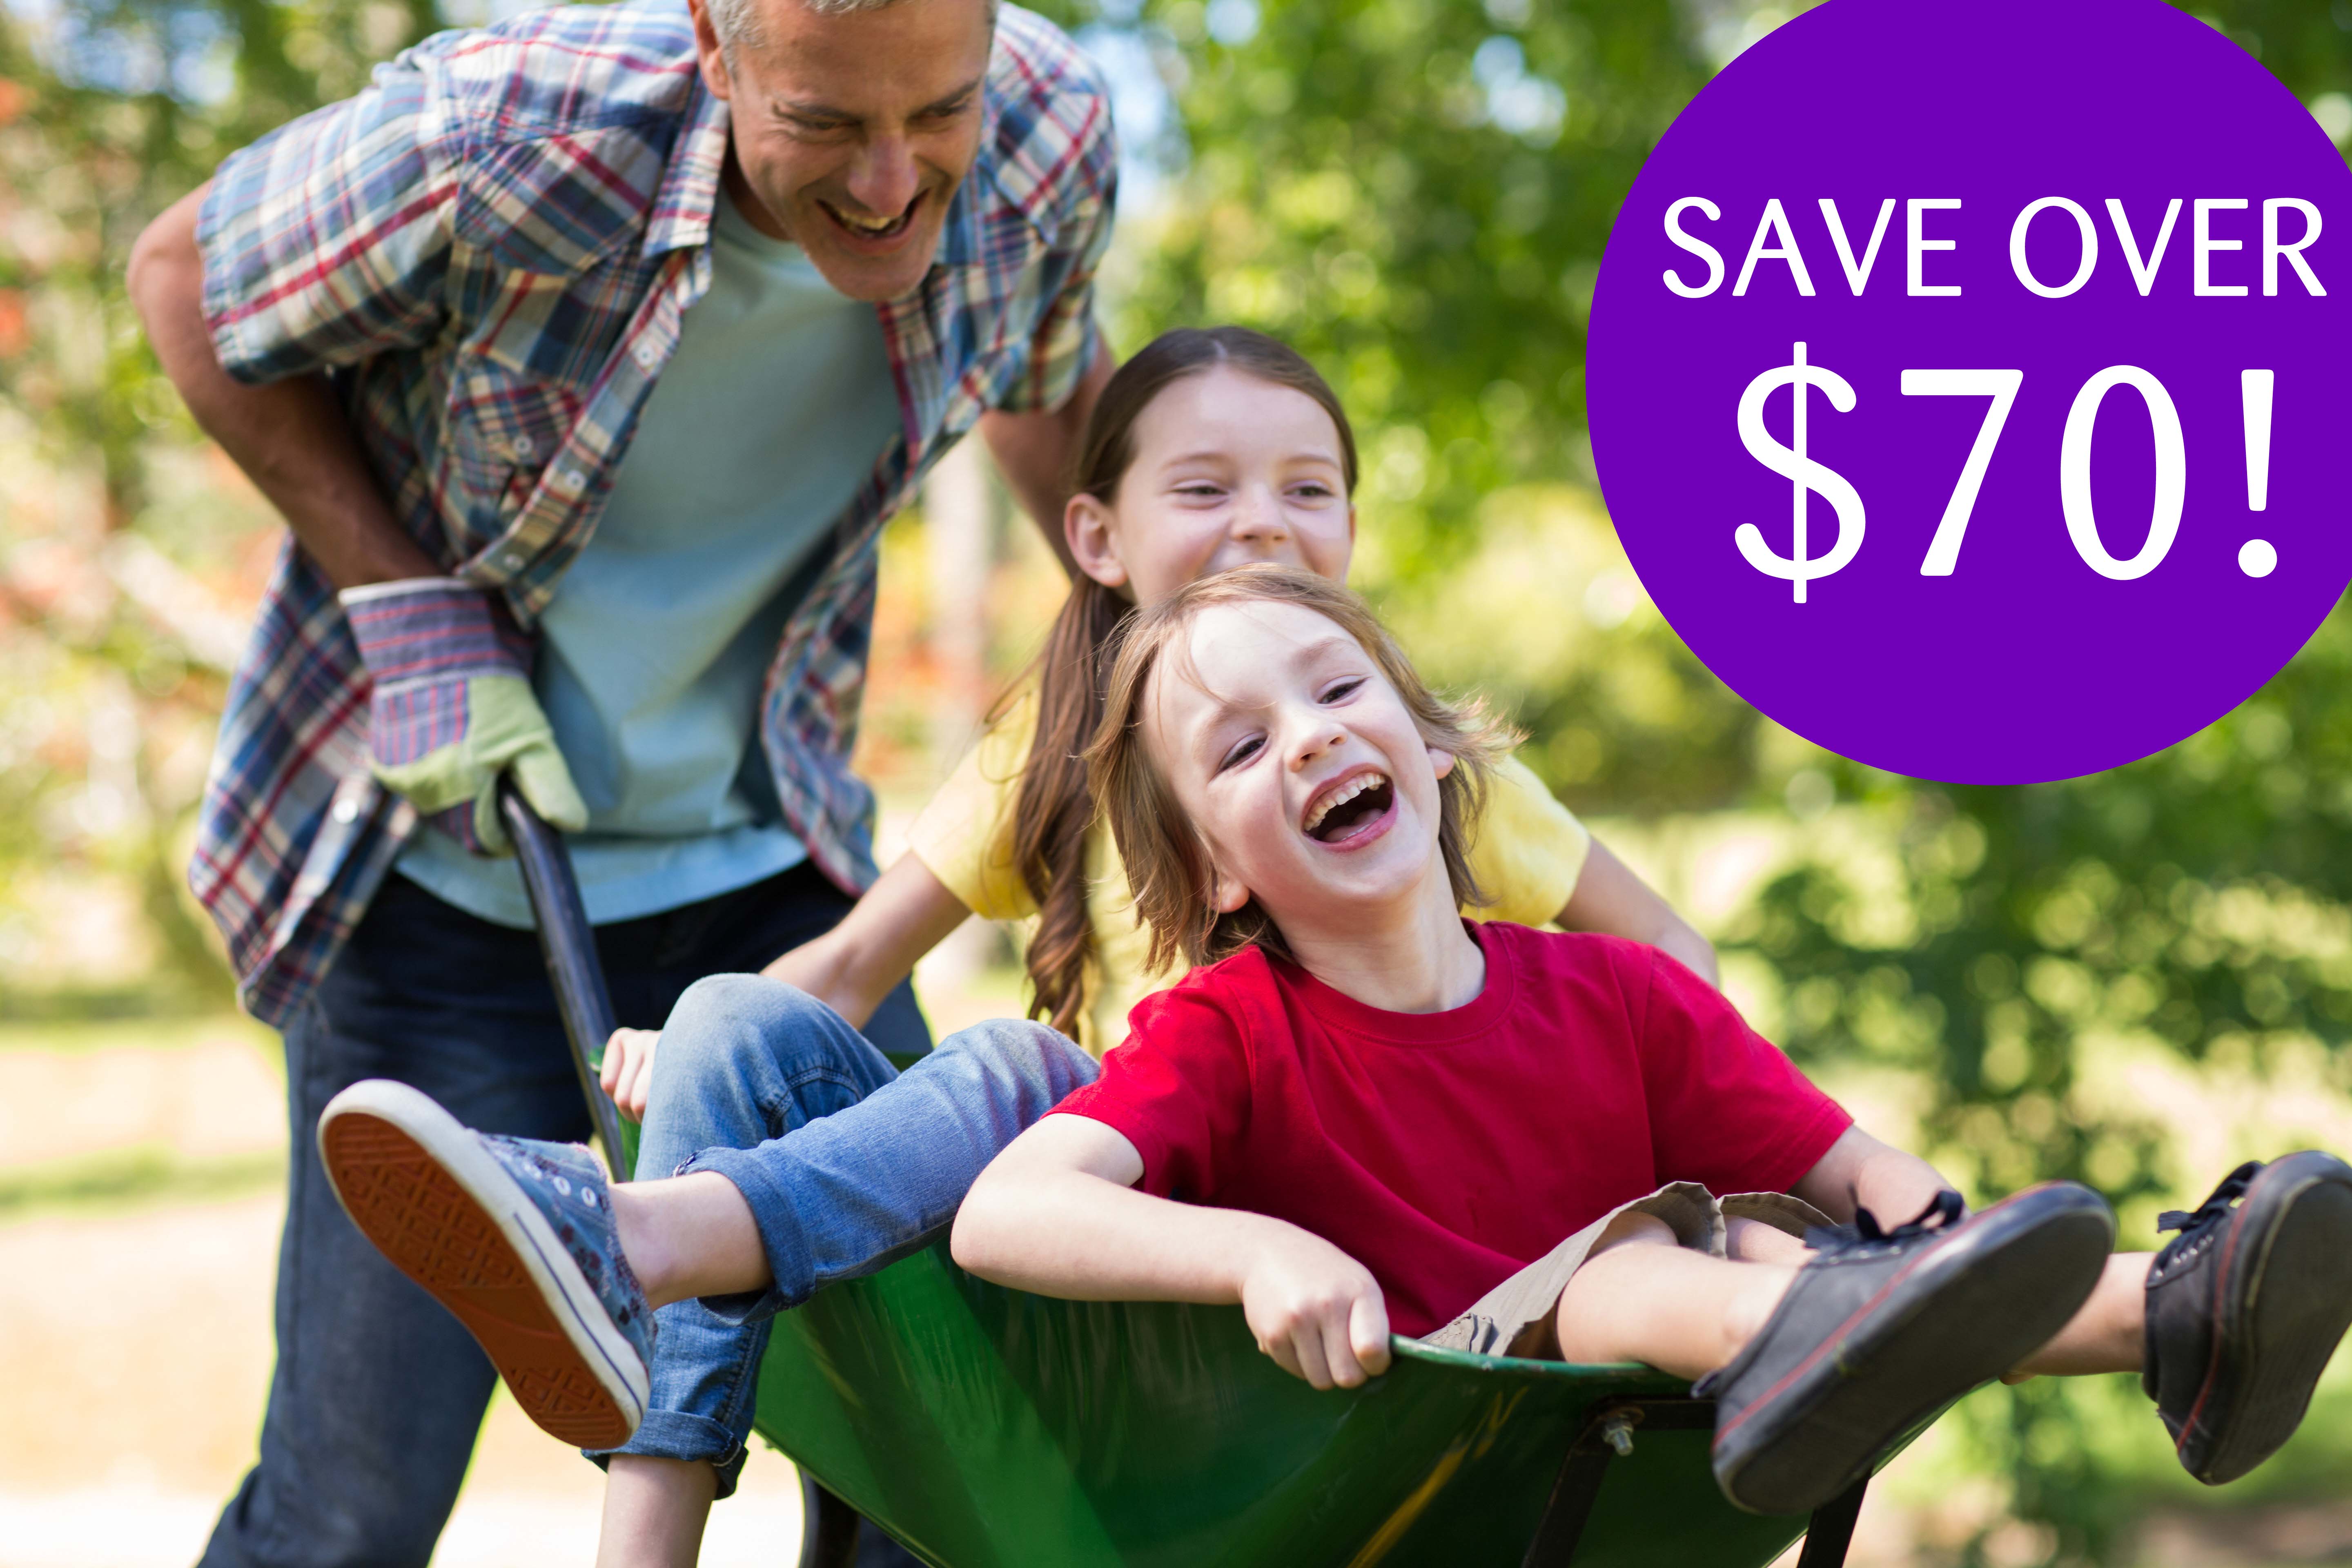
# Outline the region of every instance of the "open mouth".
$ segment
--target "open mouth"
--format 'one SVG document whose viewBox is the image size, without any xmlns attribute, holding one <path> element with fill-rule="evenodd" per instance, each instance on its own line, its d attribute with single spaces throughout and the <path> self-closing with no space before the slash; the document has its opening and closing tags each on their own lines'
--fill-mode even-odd
<svg viewBox="0 0 2352 1568">
<path fill-rule="evenodd" d="M 878 218 L 868 216 L 854 216 L 831 203 L 820 200 L 818 204 L 841 229 L 855 238 L 870 242 L 886 242 L 906 233 L 925 196 L 919 192 L 901 213 L 888 218 Z"/>
<path fill-rule="evenodd" d="M 1384 773 L 1367 771 L 1341 780 L 1311 801 L 1302 824 L 1303 832 L 1319 842 L 1334 845 L 1352 838 L 1383 817 L 1393 800 L 1393 784 Z"/>
</svg>

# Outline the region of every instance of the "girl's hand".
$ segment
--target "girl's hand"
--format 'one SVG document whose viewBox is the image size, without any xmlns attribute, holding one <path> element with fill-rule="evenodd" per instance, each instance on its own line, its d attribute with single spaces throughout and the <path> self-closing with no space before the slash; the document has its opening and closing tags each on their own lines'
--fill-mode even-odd
<svg viewBox="0 0 2352 1568">
<path fill-rule="evenodd" d="M 605 1046 L 599 1069 L 599 1080 L 605 1092 L 613 1099 L 622 1114 L 634 1122 L 642 1122 L 650 1089 L 654 1061 L 660 1037 L 659 1031 L 623 1027 L 616 1028 Z"/>
<path fill-rule="evenodd" d="M 1266 1247 L 1253 1262 L 1242 1283 L 1242 1305 L 1260 1348 L 1287 1372 L 1307 1380 L 1314 1388 L 1353 1387 L 1386 1371 L 1390 1363 L 1389 1326 L 1381 1289 L 1369 1270 L 1331 1244 L 1304 1233 L 1293 1233 Z"/>
</svg>

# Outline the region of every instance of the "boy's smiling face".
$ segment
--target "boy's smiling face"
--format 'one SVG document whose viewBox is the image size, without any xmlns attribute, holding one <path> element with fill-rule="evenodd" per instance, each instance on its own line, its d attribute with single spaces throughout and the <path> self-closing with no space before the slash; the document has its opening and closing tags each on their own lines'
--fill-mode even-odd
<svg viewBox="0 0 2352 1568">
<path fill-rule="evenodd" d="M 1370 654 L 1342 627 L 1304 605 L 1268 600 L 1208 605 L 1157 664 L 1145 701 L 1145 742 L 1153 763 L 1206 844 L 1216 872 L 1215 904 L 1222 912 L 1238 910 L 1253 896 L 1289 939 L 1344 931 L 1353 916 L 1434 896 L 1452 910 L 1451 887 L 1438 845 L 1441 813 L 1438 780 L 1454 765 L 1452 755 L 1426 744 L 1410 712 Z"/>
</svg>

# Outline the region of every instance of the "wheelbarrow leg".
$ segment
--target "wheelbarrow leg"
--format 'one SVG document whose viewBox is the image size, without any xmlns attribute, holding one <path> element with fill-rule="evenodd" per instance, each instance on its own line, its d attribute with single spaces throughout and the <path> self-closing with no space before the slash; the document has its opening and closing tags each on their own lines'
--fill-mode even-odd
<svg viewBox="0 0 2352 1568">
<path fill-rule="evenodd" d="M 1571 1563 L 1613 1456 L 1632 1453 L 1635 1429 L 1656 1431 L 1711 1430 L 1716 1411 L 1712 1400 L 1663 1399 L 1615 1400 L 1587 1410 L 1583 1426 L 1562 1464 L 1543 1519 L 1523 1561 L 1523 1568 L 1565 1568 Z"/>
<path fill-rule="evenodd" d="M 1631 1453 L 1635 1430 L 1706 1430 L 1713 1426 L 1714 1407 L 1710 1400 L 1619 1400 L 1587 1411 L 1585 1425 L 1563 1462 L 1543 1519 L 1523 1561 L 1523 1568 L 1569 1568 L 1614 1455 Z M 1797 1568 L 1843 1568 L 1869 1479 L 1868 1475 L 1811 1513 Z"/>
<path fill-rule="evenodd" d="M 799 1568 L 850 1568 L 856 1557 L 861 1518 L 850 1505 L 818 1483 L 806 1470 L 800 1471 L 803 1510 L 803 1527 Z"/>
<path fill-rule="evenodd" d="M 1843 1568 L 1870 1479 L 1867 1473 L 1844 1492 L 1812 1511 L 1797 1568 Z"/>
<path fill-rule="evenodd" d="M 1565 1568 L 1571 1563 L 1613 1454 L 1606 1446 L 1589 1451 L 1580 1443 L 1563 1463 L 1541 1523 L 1523 1562 L 1523 1568 Z"/>
</svg>

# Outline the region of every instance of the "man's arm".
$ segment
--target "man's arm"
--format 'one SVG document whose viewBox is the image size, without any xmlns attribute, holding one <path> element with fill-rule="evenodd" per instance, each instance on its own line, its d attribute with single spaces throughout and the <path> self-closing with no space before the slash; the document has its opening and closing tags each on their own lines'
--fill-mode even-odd
<svg viewBox="0 0 2352 1568">
<path fill-rule="evenodd" d="M 1116 366 L 1115 357 L 1105 345 L 1060 409 L 1037 412 L 991 411 L 982 416 L 979 426 L 1010 489 L 1031 517 L 1066 572 L 1075 575 L 1076 564 L 1065 538 L 1063 521 L 1078 447 L 1096 402 Z"/>
<path fill-rule="evenodd" d="M 1080 1115 L 1047 1116 L 1022 1134 L 988 1166 L 965 1199 L 954 1223 L 950 1247 L 958 1263 L 979 1276 L 1019 1289 L 1076 1300 L 1156 1300 L 1241 1304 L 1261 1348 L 1285 1369 L 1318 1388 L 1355 1385 L 1389 1366 L 1388 1322 L 1379 1286 L 1367 1268 L 1332 1245 L 1288 1222 L 1251 1213 L 1179 1203 L 1134 1190 L 1144 1166 L 1135 1145 L 1112 1127 Z"/>
<path fill-rule="evenodd" d="M 196 218 L 210 183 L 169 207 L 148 226 L 132 249 L 128 288 L 163 368 L 196 419 L 284 516 L 300 545 L 339 589 L 373 583 L 441 575 L 445 572 L 398 525 L 325 377 L 312 373 L 258 386 L 236 382 L 220 365 L 203 312 L 203 261 L 195 241 Z"/>
</svg>

